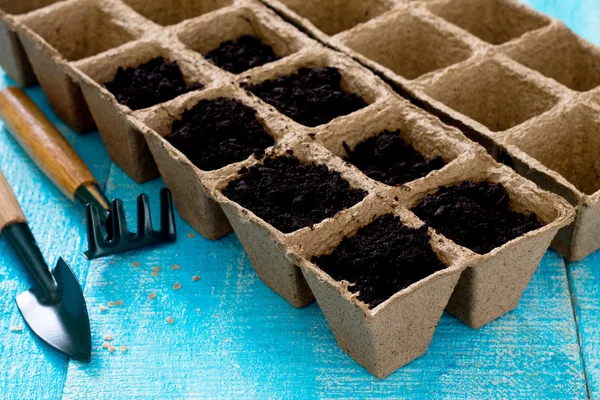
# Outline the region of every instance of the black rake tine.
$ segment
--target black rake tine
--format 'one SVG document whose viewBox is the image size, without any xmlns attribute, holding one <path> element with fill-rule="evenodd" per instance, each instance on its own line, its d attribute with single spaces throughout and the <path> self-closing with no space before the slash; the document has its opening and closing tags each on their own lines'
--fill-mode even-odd
<svg viewBox="0 0 600 400">
<path fill-rule="evenodd" d="M 127 222 L 123 202 L 117 199 L 112 202 L 111 213 L 112 223 L 112 227 L 113 233 L 111 241 L 118 243 L 124 238 L 129 236 L 129 232 L 127 226 Z"/>
<path fill-rule="evenodd" d="M 96 207 L 89 203 L 86 207 L 86 213 L 88 240 L 88 251 L 84 253 L 87 258 L 91 260 L 97 252 L 105 243 L 103 236 L 102 226 L 100 220 L 99 213 Z"/>
<path fill-rule="evenodd" d="M 163 239 L 169 242 L 174 242 L 176 239 L 176 228 L 174 212 L 173 202 L 171 193 L 169 189 L 165 188 L 161 190 L 160 198 L 161 214 L 161 235 Z"/>
<path fill-rule="evenodd" d="M 137 200 L 137 219 L 137 237 L 147 236 L 151 234 L 153 230 L 148 196 L 145 194 L 141 194 Z"/>
</svg>

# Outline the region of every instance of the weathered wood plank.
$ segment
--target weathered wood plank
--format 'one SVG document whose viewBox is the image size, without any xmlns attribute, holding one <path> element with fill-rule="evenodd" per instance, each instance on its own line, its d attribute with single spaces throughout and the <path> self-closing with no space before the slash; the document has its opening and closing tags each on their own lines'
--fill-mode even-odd
<svg viewBox="0 0 600 400">
<path fill-rule="evenodd" d="M 446 314 L 426 355 L 383 381 L 373 378 L 338 348 L 318 307 L 314 304 L 304 309 L 294 309 L 261 283 L 253 271 L 237 239 L 232 235 L 213 243 L 198 236 L 190 238 L 191 228 L 178 218 L 179 242 L 169 246 L 92 262 L 85 292 L 90 305 L 93 336 L 92 364 L 70 364 L 64 394 L 68 399 L 111 398 L 117 394 L 139 398 L 388 398 L 542 398 L 550 395 L 554 398 L 579 399 L 587 397 L 564 262 L 556 252 L 548 252 L 533 279 L 518 309 L 481 330 L 474 331 Z M 156 200 L 161 181 L 140 186 L 133 183 L 115 168 L 109 177 L 108 191 L 111 196 L 124 198 L 131 215 L 135 194 L 144 191 Z M 115 352 L 103 349 L 104 335 L 112 335 Z M 102 312 L 99 307 L 121 299 L 125 304 Z M 155 266 L 162 268 L 156 277 L 151 275 Z M 169 315 L 175 319 L 173 325 L 164 321 Z M 177 282 L 184 286 L 177 291 L 171 286 Z M 129 349 L 124 354 L 118 349 L 122 344 Z M 202 276 L 200 281 L 192 282 L 192 275 Z M 178 271 L 170 268 L 174 263 L 182 266 Z M 156 300 L 149 299 L 150 293 L 156 293 Z"/>
<path fill-rule="evenodd" d="M 27 277 L 19 261 L 5 240 L 0 239 L 0 355 L 0 397 L 9 399 L 58 398 L 62 393 L 68 361 L 65 357 L 49 349 L 33 336 L 25 326 L 14 301 L 15 296 L 29 287 Z M 89 263 L 83 257 L 81 253 L 86 245 L 84 225 L 84 214 L 66 199 L 41 173 L 12 139 L 0 121 L 0 168 L 5 174 L 23 208 L 44 255 L 49 262 L 53 262 L 59 255 L 63 255 L 75 271 L 81 282 L 85 283 Z M 98 135 L 80 136 L 69 130 L 51 113 L 40 89 L 36 88 L 27 92 L 75 146 L 101 181 L 105 182 L 109 172 L 110 162 Z M 12 84 L 0 69 L 0 88 Z M 24 326 L 23 332 L 17 333 L 11 331 L 10 326 Z"/>
</svg>

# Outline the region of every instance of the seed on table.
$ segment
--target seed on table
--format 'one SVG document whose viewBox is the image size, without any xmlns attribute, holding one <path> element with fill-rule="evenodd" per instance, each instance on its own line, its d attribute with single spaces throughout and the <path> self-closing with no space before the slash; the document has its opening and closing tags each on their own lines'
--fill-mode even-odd
<svg viewBox="0 0 600 400">
<path fill-rule="evenodd" d="M 110 341 L 114 339 L 113 338 L 112 335 L 105 335 L 104 338 L 106 341 Z"/>
<path fill-rule="evenodd" d="M 196 276 L 192 276 L 192 281 L 195 282 L 199 280 L 200 280 L 200 276 L 194 275 Z"/>
<path fill-rule="evenodd" d="M 102 304 L 99 308 L 101 312 L 104 312 L 108 310 L 109 309 L 105 306 L 103 305 Z"/>
<path fill-rule="evenodd" d="M 139 267 L 141 264 L 140 262 L 136 261 L 131 264 L 135 267 Z"/>
<path fill-rule="evenodd" d="M 116 303 L 117 306 L 121 306 L 125 303 L 121 300 L 117 300 Z"/>
<path fill-rule="evenodd" d="M 120 346 L 120 347 L 121 352 L 125 352 L 129 349 L 125 346 Z"/>
<path fill-rule="evenodd" d="M 116 349 L 116 348 L 115 346 L 111 346 L 108 348 L 109 352 L 113 353 Z"/>
<path fill-rule="evenodd" d="M 173 285 L 173 289 L 175 290 L 179 290 L 182 286 L 180 283 L 176 283 Z"/>
<path fill-rule="evenodd" d="M 189 233 L 188 236 L 190 238 L 194 238 L 196 235 L 193 233 Z"/>
<path fill-rule="evenodd" d="M 106 304 L 110 307 L 114 307 L 115 306 L 115 302 L 113 301 L 111 301 Z"/>
<path fill-rule="evenodd" d="M 181 268 L 180 265 L 176 264 L 173 264 L 171 268 L 173 270 L 179 270 Z"/>
<path fill-rule="evenodd" d="M 108 349 L 110 347 L 110 343 L 109 342 L 105 342 L 102 344 L 102 348 L 104 348 Z"/>
<path fill-rule="evenodd" d="M 173 324 L 174 323 L 174 319 L 170 316 L 166 318 L 166 322 L 170 324 Z"/>
<path fill-rule="evenodd" d="M 153 271 L 151 274 L 152 276 L 157 277 L 158 276 L 158 272 L 157 271 Z"/>
<path fill-rule="evenodd" d="M 153 300 L 158 296 L 154 293 L 150 293 L 149 296 L 150 299 Z"/>
<path fill-rule="evenodd" d="M 23 328 L 22 326 L 11 326 L 10 329 L 10 331 L 15 332 L 20 332 L 24 329 Z"/>
</svg>

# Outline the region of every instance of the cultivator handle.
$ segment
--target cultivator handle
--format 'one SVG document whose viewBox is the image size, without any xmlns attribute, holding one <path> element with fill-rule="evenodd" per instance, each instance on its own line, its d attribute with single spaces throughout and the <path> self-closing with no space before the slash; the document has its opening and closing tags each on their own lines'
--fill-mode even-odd
<svg viewBox="0 0 600 400">
<path fill-rule="evenodd" d="M 4 120 L 8 130 L 15 139 L 38 166 L 68 198 L 75 201 L 75 194 L 80 187 L 97 185 L 96 180 L 86 165 L 69 143 L 25 93 L 20 88 L 10 87 L 0 92 L 0 118 Z"/>
<path fill-rule="evenodd" d="M 26 223 L 26 219 L 19 205 L 19 204 L 3 174 L 0 171 L 0 234 L 7 226 L 18 223 Z"/>
</svg>

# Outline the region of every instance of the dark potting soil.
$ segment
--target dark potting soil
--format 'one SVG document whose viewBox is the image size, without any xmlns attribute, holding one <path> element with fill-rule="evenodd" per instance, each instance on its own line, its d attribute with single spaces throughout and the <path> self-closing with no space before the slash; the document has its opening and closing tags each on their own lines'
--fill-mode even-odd
<svg viewBox="0 0 600 400">
<path fill-rule="evenodd" d="M 218 48 L 212 50 L 205 55 L 206 59 L 222 69 L 235 74 L 238 74 L 247 70 L 275 61 L 279 59 L 275 54 L 270 46 L 264 43 L 257 37 L 250 35 L 245 35 L 234 41 L 227 41 L 220 44 Z"/>
<path fill-rule="evenodd" d="M 276 108 L 285 115 L 306 126 L 313 127 L 326 123 L 337 117 L 351 113 L 367 106 L 366 102 L 356 94 L 344 92 L 341 88 L 342 75 L 336 67 L 324 67 L 322 68 L 301 68 L 293 75 L 283 76 L 271 81 L 266 81 L 253 86 L 245 87 L 251 92 Z"/>
<path fill-rule="evenodd" d="M 320 222 L 358 203 L 367 195 L 365 191 L 351 187 L 349 183 L 342 178 L 339 173 L 328 169 L 325 165 L 317 164 L 302 164 L 297 158 L 286 156 L 273 158 L 267 158 L 262 165 L 257 165 L 240 170 L 241 177 L 237 180 L 230 183 L 223 191 L 224 195 L 233 201 L 250 210 L 283 233 L 289 233 Z"/>
<path fill-rule="evenodd" d="M 480 183 L 464 182 L 458 185 L 440 188 L 437 193 L 427 196 L 418 206 L 413 209 L 416 215 L 440 233 L 462 246 L 466 247 L 480 254 L 484 254 L 528 232 L 542 227 L 535 214 L 525 215 L 510 210 L 509 203 L 510 199 L 506 190 L 501 184 L 484 182 Z"/>
<path fill-rule="evenodd" d="M 417 229 L 404 226 L 399 217 L 390 214 L 380 217 L 370 224 L 360 229 L 354 236 L 345 238 L 331 254 L 312 258 L 313 262 L 337 281 L 345 280 L 351 283 L 349 290 L 353 293 L 359 293 L 358 298 L 372 308 L 382 303 L 399 291 L 424 278 L 446 268 L 431 248 L 426 226 Z"/>
<path fill-rule="evenodd" d="M 129 107 L 133 110 L 143 109 L 158 104 L 165 102 L 185 93 L 203 88 L 202 84 L 196 83 L 187 86 L 180 68 L 176 62 L 166 61 L 161 57 L 157 57 L 144 64 L 136 68 L 119 68 L 115 77 L 111 82 L 105 83 L 105 87 L 115 96 L 119 103 Z"/>
<path fill-rule="evenodd" d="M 264 150 L 274 144 L 274 140 L 257 119 L 255 110 L 237 100 L 220 97 L 212 100 L 202 100 L 191 109 L 184 112 L 180 120 L 175 120 L 172 125 L 172 134 L 165 139 L 187 156 L 194 165 L 203 170 L 208 171 L 217 169 L 233 163 L 245 160 L 253 154 L 260 158 Z"/>
<path fill-rule="evenodd" d="M 423 177 L 433 170 L 441 169 L 445 164 L 442 157 L 437 156 L 427 161 L 412 145 L 405 142 L 400 136 L 400 130 L 392 132 L 387 130 L 374 137 L 370 138 L 358 144 L 353 151 L 344 143 L 344 147 L 348 155 L 345 159 L 354 165 L 371 178 L 391 186 L 403 184 Z"/>
</svg>

